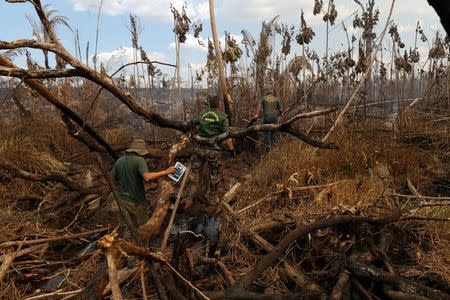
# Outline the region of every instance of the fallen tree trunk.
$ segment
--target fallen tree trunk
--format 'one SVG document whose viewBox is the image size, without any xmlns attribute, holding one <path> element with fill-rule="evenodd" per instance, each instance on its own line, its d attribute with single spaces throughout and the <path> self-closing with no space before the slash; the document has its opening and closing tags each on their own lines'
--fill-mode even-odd
<svg viewBox="0 0 450 300">
<path fill-rule="evenodd" d="M 333 108 L 334 109 L 329 109 L 305 113 L 299 114 L 293 117 L 286 121 L 280 123 L 268 124 L 260 124 L 251 126 L 243 129 L 239 131 L 224 133 L 217 136 L 213 138 L 203 138 L 199 136 L 194 136 L 194 139 L 198 142 L 204 144 L 213 145 L 225 140 L 229 138 L 235 138 L 242 137 L 246 136 L 251 133 L 258 132 L 277 131 L 287 133 L 292 135 L 306 143 L 310 145 L 318 148 L 327 149 L 338 149 L 337 145 L 333 143 L 328 143 L 315 140 L 301 132 L 297 129 L 291 126 L 293 123 L 300 119 L 309 118 L 317 116 L 329 114 L 337 110 Z"/>
<path fill-rule="evenodd" d="M 141 225 L 138 229 L 139 234 L 144 241 L 148 241 L 157 234 L 158 234 L 162 224 L 168 211 L 170 203 L 169 199 L 174 189 L 172 185 L 168 182 L 164 180 L 160 179 L 158 183 L 161 192 L 158 198 L 156 207 L 151 217 L 145 224 Z"/>
</svg>

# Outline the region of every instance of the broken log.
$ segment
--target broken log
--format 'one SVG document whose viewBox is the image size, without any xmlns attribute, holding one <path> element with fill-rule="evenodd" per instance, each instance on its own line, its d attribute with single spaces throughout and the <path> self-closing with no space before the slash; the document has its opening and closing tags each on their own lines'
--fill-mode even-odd
<svg viewBox="0 0 450 300">
<path fill-rule="evenodd" d="M 158 234 L 162 224 L 168 211 L 170 203 L 169 199 L 174 189 L 172 185 L 168 182 L 162 179 L 158 179 L 158 185 L 161 191 L 161 192 L 158 198 L 156 207 L 149 220 L 145 224 L 141 225 L 138 229 L 139 234 L 144 241 L 148 241 L 153 237 Z"/>
</svg>

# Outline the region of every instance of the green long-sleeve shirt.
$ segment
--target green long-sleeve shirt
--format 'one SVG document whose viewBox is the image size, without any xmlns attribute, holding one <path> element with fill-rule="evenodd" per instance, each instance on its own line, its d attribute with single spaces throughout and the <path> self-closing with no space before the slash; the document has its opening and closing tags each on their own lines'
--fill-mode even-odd
<svg viewBox="0 0 450 300">
<path fill-rule="evenodd" d="M 193 123 L 199 127 L 199 136 L 209 138 L 216 136 L 229 131 L 229 124 L 227 116 L 228 115 L 223 112 L 212 108 L 208 108 L 201 112 L 198 117 L 193 120 Z"/>
</svg>

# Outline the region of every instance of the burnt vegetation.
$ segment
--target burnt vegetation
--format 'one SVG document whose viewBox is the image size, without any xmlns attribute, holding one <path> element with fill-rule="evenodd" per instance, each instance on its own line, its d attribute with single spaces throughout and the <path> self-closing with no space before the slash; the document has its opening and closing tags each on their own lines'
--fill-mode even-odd
<svg viewBox="0 0 450 300">
<path fill-rule="evenodd" d="M 413 45 L 403 39 L 392 16 L 395 0 L 388 15 L 381 15 L 374 0 L 353 2 L 358 11 L 349 21 L 356 30 L 351 37 L 343 21 L 340 25 L 335 1 L 311 0 L 311 5 L 300 11 L 297 25 L 285 24 L 278 17 L 262 22 L 258 40 L 243 28 L 241 42 L 228 32 L 221 44 L 213 30 L 213 38 L 203 43 L 200 35 L 206 25 L 189 17 L 186 5 L 179 10 L 170 5 L 177 56 L 175 64 L 153 60 L 140 41 L 139 18 L 130 14 L 130 30 L 134 61 L 114 71 L 97 62 L 97 53 L 89 54 L 89 44 L 82 47 L 75 24 L 39 0 L 9 0 L 10 5 L 33 5 L 38 19 L 31 21 L 33 38 L 0 42 L 0 275 L 0 299 L 381 299 L 450 299 L 450 88 L 450 41 L 443 31 L 430 34 L 417 21 Z M 181 160 L 191 172 L 178 184 L 162 178 L 147 189 L 150 221 L 135 229 L 123 207 L 108 172 L 114 162 L 124 151 L 133 137 L 142 137 L 150 144 L 148 162 L 151 169 L 160 169 Z M 208 201 L 207 215 L 220 218 L 218 242 L 211 250 L 204 237 L 193 233 L 171 234 L 173 226 L 181 226 L 186 202 L 193 202 L 193 209 Z M 231 131 L 209 139 L 198 136 L 190 120 L 203 109 L 208 95 L 219 95 L 231 125 Z M 191 68 L 184 86 L 180 69 L 181 46 L 191 33 L 206 50 L 205 65 L 194 73 Z M 236 143 L 237 157 L 222 155 L 218 188 L 212 190 L 211 172 L 201 155 L 232 136 Z M 253 114 L 266 88 L 272 88 L 285 110 L 277 124 L 260 124 Z M 329 54 L 328 31 L 340 26 L 346 35 L 345 48 Z M 58 25 L 75 33 L 76 55 L 69 53 L 54 31 Z M 269 149 L 260 136 L 264 131 L 278 131 L 281 139 Z M 321 27 L 327 27 L 325 50 L 310 47 Z M 449 10 L 442 1 L 429 1 L 440 15 L 445 29 Z M 310 11 L 323 20 L 323 25 L 313 27 L 304 16 Z M 129 239 L 116 234 L 121 226 L 127 226 L 131 232 Z M 214 1 L 210 1 L 211 25 L 215 28 Z M 162 65 L 174 69 L 174 77 L 163 73 Z M 419 52 L 421 44 L 429 46 L 426 54 Z M 23 58 L 27 66 L 17 66 L 16 59 Z M 41 50 L 43 61 L 32 55 Z"/>
</svg>

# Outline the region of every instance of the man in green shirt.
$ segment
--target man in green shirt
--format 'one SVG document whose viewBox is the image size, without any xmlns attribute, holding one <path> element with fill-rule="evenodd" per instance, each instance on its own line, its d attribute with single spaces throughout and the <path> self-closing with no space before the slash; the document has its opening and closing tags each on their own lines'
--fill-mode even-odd
<svg viewBox="0 0 450 300">
<path fill-rule="evenodd" d="M 134 139 L 127 150 L 125 155 L 118 159 L 115 163 L 112 169 L 111 174 L 117 185 L 118 191 L 136 227 L 145 224 L 148 219 L 147 209 L 148 205 L 148 202 L 145 197 L 145 193 L 144 182 L 152 181 L 169 174 L 175 172 L 175 167 L 172 166 L 162 171 L 156 172 L 149 172 L 148 166 L 144 157 L 149 153 L 144 140 L 142 139 Z"/>
<path fill-rule="evenodd" d="M 271 88 L 266 89 L 265 94 L 257 108 L 256 112 L 255 117 L 258 118 L 262 107 L 263 115 L 263 124 L 270 124 L 277 123 L 282 113 L 281 107 L 279 99 L 275 97 Z M 276 132 L 271 131 L 264 132 L 265 137 L 265 141 L 268 146 L 272 146 L 276 142 L 277 138 Z"/>
<path fill-rule="evenodd" d="M 199 132 L 199 137 L 211 138 L 219 135 L 223 133 L 229 132 L 229 125 L 228 118 L 227 114 L 219 110 L 219 98 L 216 96 L 209 96 L 209 108 L 204 110 L 193 120 L 193 124 L 198 126 Z M 230 138 L 225 141 L 227 150 L 232 151 L 234 150 L 233 140 Z"/>
<path fill-rule="evenodd" d="M 198 127 L 198 132 L 200 137 L 208 138 L 212 138 L 224 133 L 229 132 L 229 123 L 227 114 L 219 110 L 219 98 L 216 96 L 209 96 L 209 107 L 201 112 L 192 122 Z M 212 189 L 216 190 L 219 180 L 219 164 L 220 154 L 216 151 L 203 151 L 203 149 L 199 149 L 198 151 L 206 160 L 210 167 L 211 171 L 210 177 L 212 185 Z M 226 148 L 226 149 L 234 154 L 234 145 L 232 139 L 228 137 L 223 144 Z"/>
<path fill-rule="evenodd" d="M 220 218 L 216 215 L 217 209 L 217 201 L 215 193 L 216 192 L 220 181 L 219 170 L 219 161 L 221 155 L 219 151 L 210 151 L 207 149 L 198 149 L 199 154 L 205 164 L 202 166 L 208 166 L 211 172 L 200 171 L 199 180 L 200 186 L 206 186 L 207 189 L 202 197 L 198 197 L 198 203 L 186 202 L 186 208 L 189 208 L 193 203 L 194 207 L 191 210 L 201 212 L 201 216 L 195 214 L 195 221 L 191 222 L 196 224 L 193 229 L 197 234 L 203 234 L 214 248 L 217 243 L 220 223 Z M 221 134 L 229 132 L 230 129 L 227 114 L 219 110 L 219 98 L 216 96 L 209 96 L 209 107 L 201 112 L 192 122 L 198 127 L 198 133 L 200 137 L 209 138 L 213 138 Z M 223 146 L 234 155 L 234 147 L 233 140 L 230 138 L 225 140 Z M 213 193 L 207 197 L 208 190 Z"/>
</svg>

